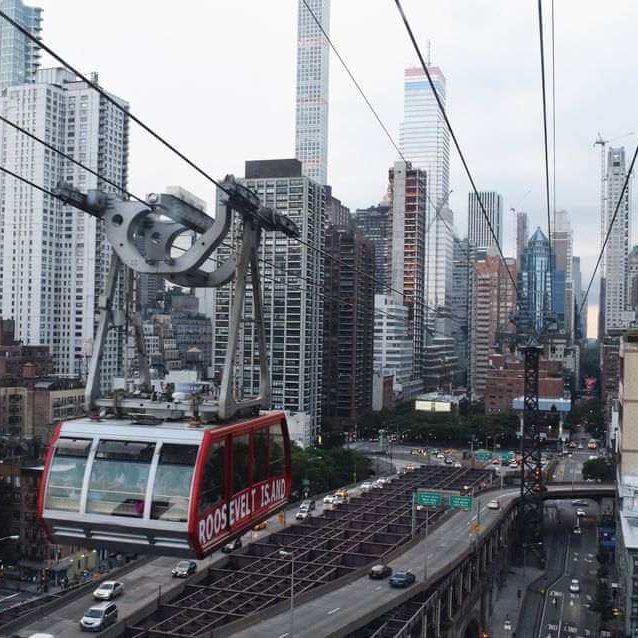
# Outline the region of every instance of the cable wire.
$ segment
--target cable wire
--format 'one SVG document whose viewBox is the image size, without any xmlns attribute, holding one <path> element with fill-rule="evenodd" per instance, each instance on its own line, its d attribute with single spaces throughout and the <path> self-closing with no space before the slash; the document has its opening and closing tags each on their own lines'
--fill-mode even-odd
<svg viewBox="0 0 638 638">
<path fill-rule="evenodd" d="M 622 202 L 628 187 L 629 181 L 631 177 L 638 154 L 638 145 L 635 151 L 629 168 L 618 200 L 610 223 L 602 245 L 597 259 L 595 267 L 589 282 L 578 313 L 581 316 L 584 307 L 594 279 L 604 254 L 605 249 Z"/>
<path fill-rule="evenodd" d="M 410 39 L 415 50 L 437 103 L 439 109 L 443 117 L 451 136 L 473 190 L 475 194 L 491 235 L 499 252 L 502 261 L 506 268 L 509 277 L 518 295 L 518 290 L 516 282 L 506 261 L 501 247 L 493 227 L 478 191 L 473 177 L 459 143 L 438 93 L 434 84 L 430 73 L 422 54 L 400 0 L 394 0 Z"/>
<path fill-rule="evenodd" d="M 545 181 L 548 232 L 549 254 L 550 290 L 550 312 L 553 312 L 553 278 L 554 267 L 552 258 L 553 252 L 552 242 L 551 221 L 550 192 L 548 137 L 546 94 L 546 80 L 544 50 L 543 20 L 542 13 L 542 0 L 538 0 L 538 13 L 539 35 L 540 51 L 541 73 L 542 95 L 543 120 L 544 140 Z"/>
</svg>

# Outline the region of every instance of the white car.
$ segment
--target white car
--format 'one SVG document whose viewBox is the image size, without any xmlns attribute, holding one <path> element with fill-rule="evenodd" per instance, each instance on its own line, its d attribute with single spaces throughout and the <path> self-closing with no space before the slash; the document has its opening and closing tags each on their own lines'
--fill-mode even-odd
<svg viewBox="0 0 638 638">
<path fill-rule="evenodd" d="M 369 492 L 372 488 L 372 483 L 368 481 L 366 481 L 361 484 L 360 488 L 362 491 L 363 492 Z"/>
<path fill-rule="evenodd" d="M 124 585 L 118 581 L 103 581 L 93 592 L 93 598 L 97 600 L 111 600 L 122 594 L 124 590 Z"/>
<path fill-rule="evenodd" d="M 323 500 L 324 505 L 332 505 L 335 503 L 335 499 L 334 495 L 326 495 Z"/>
<path fill-rule="evenodd" d="M 310 512 L 306 509 L 300 509 L 297 513 L 295 517 L 298 520 L 305 520 L 310 517 Z"/>
<path fill-rule="evenodd" d="M 345 499 L 344 497 L 337 494 L 336 493 L 333 497 L 332 505 L 337 505 L 345 503 Z"/>
<path fill-rule="evenodd" d="M 507 618 L 504 622 L 504 630 L 507 631 L 512 631 L 512 624 L 510 620 L 508 619 Z"/>
<path fill-rule="evenodd" d="M 578 593 L 580 592 L 580 588 L 579 581 L 578 579 L 572 579 L 569 588 L 570 592 L 574 593 Z"/>
<path fill-rule="evenodd" d="M 445 455 L 441 453 L 438 453 L 436 456 L 437 460 L 438 459 L 444 460 L 445 459 Z"/>
<path fill-rule="evenodd" d="M 494 500 L 490 500 L 487 504 L 487 508 L 493 510 L 499 510 L 500 508 L 500 502 L 496 499 L 492 499 Z"/>
<path fill-rule="evenodd" d="M 372 483 L 372 488 L 378 489 L 383 488 L 385 482 L 379 479 Z"/>
<path fill-rule="evenodd" d="M 462 468 L 462 464 L 459 462 L 455 462 L 453 465 L 454 468 Z"/>
</svg>

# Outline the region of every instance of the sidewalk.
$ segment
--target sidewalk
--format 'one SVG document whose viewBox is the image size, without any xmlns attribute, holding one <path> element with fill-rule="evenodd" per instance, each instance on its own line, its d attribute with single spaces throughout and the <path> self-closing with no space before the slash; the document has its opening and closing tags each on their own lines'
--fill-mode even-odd
<svg viewBox="0 0 638 638">
<path fill-rule="evenodd" d="M 491 638 L 511 638 L 516 631 L 520 612 L 526 590 L 530 583 L 539 578 L 543 571 L 526 566 L 524 577 L 522 568 L 516 567 L 510 567 L 505 582 L 498 591 L 489 628 L 489 634 Z M 503 628 L 507 619 L 511 622 L 511 631 Z M 520 589 L 520 599 L 518 594 Z"/>
</svg>

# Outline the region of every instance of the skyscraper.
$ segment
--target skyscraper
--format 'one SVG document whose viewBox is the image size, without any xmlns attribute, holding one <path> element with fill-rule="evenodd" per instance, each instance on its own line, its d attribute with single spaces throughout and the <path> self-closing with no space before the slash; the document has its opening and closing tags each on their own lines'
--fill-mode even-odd
<svg viewBox="0 0 638 638">
<path fill-rule="evenodd" d="M 568 335 L 569 342 L 573 338 L 574 326 L 574 303 L 573 258 L 573 232 L 571 228 L 568 211 L 563 210 L 555 212 L 555 222 L 552 232 L 552 254 L 554 265 L 554 270 L 552 283 L 553 289 L 552 299 L 553 303 L 553 310 L 560 328 Z"/>
<path fill-rule="evenodd" d="M 426 171 L 428 204 L 425 241 L 425 271 L 424 281 L 426 301 L 433 306 L 451 305 L 453 269 L 453 214 L 447 205 L 449 194 L 449 132 L 423 69 L 418 67 L 405 69 L 404 80 L 404 117 L 400 127 L 399 143 L 402 154 L 416 168 Z M 446 107 L 446 79 L 439 67 L 427 65 L 441 103 Z"/>
<path fill-rule="evenodd" d="M 587 302 L 581 310 L 581 306 L 583 302 L 584 292 L 582 285 L 581 260 L 579 256 L 572 257 L 572 271 L 574 295 L 574 338 L 577 339 L 585 338 L 587 335 Z"/>
<path fill-rule="evenodd" d="M 483 249 L 496 244 L 481 208 L 479 201 L 474 192 L 470 192 L 468 196 L 468 241 L 473 249 Z M 502 196 L 494 191 L 480 191 L 479 195 L 499 244 L 502 246 L 503 228 Z"/>
<path fill-rule="evenodd" d="M 602 325 L 605 335 L 612 328 L 623 328 L 628 326 L 634 314 L 630 310 L 629 255 L 631 236 L 631 189 L 629 184 L 620 205 L 617 216 L 610 233 L 604 256 L 604 305 L 601 303 L 601 310 L 604 314 Z M 615 148 L 609 147 L 607 155 L 603 227 L 605 234 L 610 226 L 626 176 L 626 160 L 624 147 Z"/>
<path fill-rule="evenodd" d="M 517 263 L 521 264 L 522 255 L 527 246 L 529 236 L 528 233 L 528 216 L 526 212 L 516 211 L 516 255 Z"/>
<path fill-rule="evenodd" d="M 23 34 L 5 20 L 0 20 L 0 88 L 18 84 L 26 84 L 34 81 L 35 73 L 39 66 L 40 48 Z M 34 36 L 38 36 L 41 30 L 42 8 L 28 7 L 20 0 L 0 0 L 0 9 Z"/>
<path fill-rule="evenodd" d="M 256 193 L 264 206 L 278 210 L 295 222 L 306 244 L 272 231 L 264 231 L 259 252 L 267 352 L 272 389 L 271 403 L 274 408 L 302 414 L 299 425 L 291 426 L 292 436 L 303 445 L 314 445 L 319 439 L 321 425 L 324 259 L 321 252 L 324 248 L 326 220 L 325 209 L 325 188 L 302 174 L 302 165 L 297 159 L 246 161 L 246 173 L 241 182 Z M 258 394 L 260 356 L 252 314 L 252 287 L 248 284 L 245 305 L 245 316 L 239 337 L 236 361 L 237 390 L 249 396 Z M 223 369 L 228 333 L 232 287 L 228 285 L 214 290 L 213 345 L 213 367 L 217 374 Z M 237 244 L 239 221 L 234 221 L 226 243 Z M 230 248 L 222 246 L 217 251 L 219 258 L 230 256 Z"/>
<path fill-rule="evenodd" d="M 524 252 L 519 271 L 519 292 L 520 296 L 519 303 L 522 315 L 521 319 L 527 328 L 540 333 L 543 329 L 546 316 L 550 310 L 551 286 L 550 245 L 547 238 L 538 226 L 529 241 L 527 248 Z"/>
<path fill-rule="evenodd" d="M 388 259 L 391 236 L 391 225 L 390 206 L 384 203 L 355 211 L 354 222 L 365 237 L 373 242 L 375 254 L 375 294 L 386 294 L 388 290 L 387 276 L 388 272 Z"/>
<path fill-rule="evenodd" d="M 4 174 L 0 180 L 0 283 L 2 316 L 14 319 L 17 337 L 27 344 L 45 344 L 51 347 L 56 373 L 68 375 L 82 374 L 92 348 L 99 294 L 104 288 L 110 264 L 111 252 L 102 224 L 95 218 L 70 207 Z M 128 177 L 128 117 L 88 85 L 64 69 L 43 69 L 36 73 L 35 82 L 7 87 L 0 98 L 0 114 L 16 123 L 126 188 Z M 59 181 L 65 181 L 85 192 L 89 189 L 115 190 L 80 168 L 5 124 L 0 124 L 0 164 L 51 191 Z M 102 378 L 105 386 L 118 371 L 123 357 L 123 342 L 116 330 L 110 332 L 104 357 Z M 115 98 L 125 108 L 127 102 Z"/>
<path fill-rule="evenodd" d="M 321 185 L 327 184 L 328 121 L 329 75 L 329 46 L 319 27 L 302 0 L 298 0 L 297 72 L 295 148 L 296 157 L 302 162 L 303 174 Z M 321 24 L 327 34 L 330 30 L 330 0 L 307 0 L 308 5 Z"/>
<path fill-rule="evenodd" d="M 425 344 L 425 304 L 424 274 L 426 218 L 426 175 L 424 171 L 412 167 L 410 162 L 397 161 L 389 172 L 389 192 L 391 207 L 391 243 L 389 255 L 389 280 L 396 303 L 402 303 L 410 309 L 411 324 L 415 362 L 414 368 L 417 376 L 421 374 L 422 357 Z"/>
</svg>

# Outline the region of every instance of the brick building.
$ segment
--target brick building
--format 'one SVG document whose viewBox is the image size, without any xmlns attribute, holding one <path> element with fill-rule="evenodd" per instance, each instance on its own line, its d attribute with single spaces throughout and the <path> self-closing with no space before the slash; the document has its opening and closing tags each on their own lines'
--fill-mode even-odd
<svg viewBox="0 0 638 638">
<path fill-rule="evenodd" d="M 512 400 L 524 395 L 524 362 L 515 356 L 492 354 L 489 358 L 489 365 L 486 376 L 485 405 L 485 413 L 490 414 L 507 414 L 512 412 Z M 564 397 L 564 384 L 562 367 L 560 362 L 541 359 L 539 367 L 539 398 L 558 399 Z"/>
</svg>

